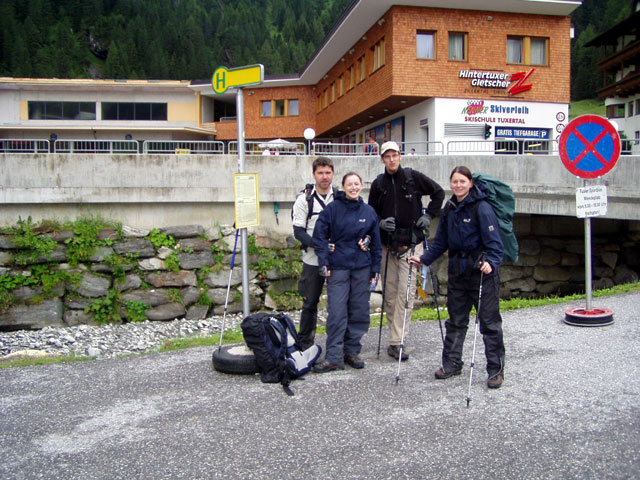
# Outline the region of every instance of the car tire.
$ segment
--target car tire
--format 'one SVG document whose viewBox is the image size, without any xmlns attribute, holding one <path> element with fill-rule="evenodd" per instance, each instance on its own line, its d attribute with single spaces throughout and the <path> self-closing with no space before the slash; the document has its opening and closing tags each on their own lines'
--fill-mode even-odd
<svg viewBox="0 0 640 480">
<path fill-rule="evenodd" d="M 214 349 L 212 356 L 212 360 L 213 368 L 217 371 L 223 373 L 245 375 L 257 374 L 258 370 L 253 352 L 244 344 L 237 344 L 235 345 L 226 345 Z"/>
</svg>

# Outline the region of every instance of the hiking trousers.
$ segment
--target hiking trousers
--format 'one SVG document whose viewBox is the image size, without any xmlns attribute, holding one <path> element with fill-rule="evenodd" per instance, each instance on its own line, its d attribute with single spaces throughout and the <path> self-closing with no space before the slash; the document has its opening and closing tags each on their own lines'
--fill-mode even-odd
<svg viewBox="0 0 640 480">
<path fill-rule="evenodd" d="M 325 359 L 334 364 L 344 365 L 344 355 L 358 355 L 362 349 L 361 340 L 368 329 L 370 321 L 369 303 L 370 293 L 370 266 L 361 269 L 347 270 L 331 270 L 331 276 L 327 278 L 328 312 L 328 317 L 326 326 L 327 338 Z"/>
<path fill-rule="evenodd" d="M 381 271 L 383 276 L 382 281 L 384 292 L 384 310 L 389 328 L 389 345 L 400 345 L 402 341 L 402 328 L 404 320 L 409 269 L 407 258 L 412 254 L 410 248 L 398 256 L 392 247 L 383 246 Z M 409 303 L 404 332 L 405 344 L 408 336 L 411 313 L 413 308 L 416 289 L 416 280 L 419 270 L 414 266 L 412 270 L 412 279 L 409 294 Z M 417 244 L 413 250 L 414 254 L 420 256 L 423 252 L 423 244 Z M 391 248 L 388 255 L 387 248 Z M 388 265 L 384 264 L 388 258 Z M 384 276 L 386 270 L 386 278 Z"/>
<path fill-rule="evenodd" d="M 447 305 L 450 318 L 446 320 L 446 334 L 442 357 L 442 366 L 446 372 L 461 369 L 463 365 L 462 356 L 463 346 L 469 322 L 469 316 L 472 306 L 478 307 L 479 288 L 481 275 L 478 270 L 467 269 L 465 273 L 458 275 L 454 275 L 449 271 L 447 295 Z M 502 321 L 499 309 L 499 299 L 500 283 L 498 271 L 488 275 L 483 275 L 483 286 L 479 318 L 479 329 L 485 345 L 486 367 L 489 376 L 496 374 L 504 368 L 505 352 L 503 340 Z"/>
<path fill-rule="evenodd" d="M 326 279 L 318 274 L 319 267 L 303 263 L 302 273 L 298 285 L 298 291 L 303 299 L 303 303 L 301 312 L 298 336 L 304 351 L 314 344 L 317 322 L 318 303 L 320 298 L 325 280 Z"/>
</svg>

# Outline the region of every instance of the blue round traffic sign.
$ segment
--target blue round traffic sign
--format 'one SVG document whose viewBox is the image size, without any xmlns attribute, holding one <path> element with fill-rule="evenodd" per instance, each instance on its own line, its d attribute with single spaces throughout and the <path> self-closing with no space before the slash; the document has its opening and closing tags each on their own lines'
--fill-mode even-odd
<svg viewBox="0 0 640 480">
<path fill-rule="evenodd" d="M 620 155 L 621 145 L 619 134 L 608 119 L 595 115 L 583 115 L 570 122 L 563 130 L 559 142 L 559 152 L 562 162 L 568 171 L 581 178 L 590 179 L 602 176 L 611 170 L 615 165 Z"/>
</svg>

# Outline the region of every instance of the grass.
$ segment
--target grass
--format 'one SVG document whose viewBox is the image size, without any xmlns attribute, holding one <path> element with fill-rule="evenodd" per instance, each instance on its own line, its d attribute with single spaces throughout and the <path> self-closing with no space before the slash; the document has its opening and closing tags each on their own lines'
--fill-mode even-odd
<svg viewBox="0 0 640 480">
<path fill-rule="evenodd" d="M 597 99 L 586 99 L 570 103 L 569 116 L 569 121 L 579 116 L 587 114 L 593 114 L 602 116 L 606 116 L 606 111 L 603 100 Z"/>
<path fill-rule="evenodd" d="M 505 300 L 500 300 L 500 311 L 505 311 L 571 302 L 577 300 L 586 299 L 586 294 L 575 294 L 570 296 L 558 297 L 532 298 L 516 298 Z M 33 358 L 28 356 L 8 359 L 0 359 L 0 368 L 28 366 L 92 360 L 90 357 L 49 355 L 43 357 Z M 196 336 L 172 339 L 166 340 L 161 347 L 153 352 L 163 352 L 198 347 L 218 346 L 221 337 L 217 334 L 208 336 Z M 618 285 L 611 288 L 594 291 L 592 297 L 601 297 L 626 293 L 640 291 L 640 282 L 630 284 Z M 413 311 L 411 322 L 438 320 L 438 314 L 435 308 L 429 307 L 424 307 Z M 241 329 L 237 326 L 234 330 L 225 332 L 223 336 L 223 344 L 243 343 L 243 338 Z M 373 328 L 379 327 L 380 314 L 371 314 Z M 440 316 L 442 320 L 448 318 L 447 306 L 440 306 Z M 318 325 L 317 334 L 323 334 L 327 331 L 324 326 Z M 386 325 L 386 318 L 383 318 L 383 325 Z"/>
</svg>

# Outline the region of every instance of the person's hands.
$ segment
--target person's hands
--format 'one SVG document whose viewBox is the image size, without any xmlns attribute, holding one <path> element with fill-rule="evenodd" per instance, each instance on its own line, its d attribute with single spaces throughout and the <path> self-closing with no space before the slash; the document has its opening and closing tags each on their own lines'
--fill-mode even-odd
<svg viewBox="0 0 640 480">
<path fill-rule="evenodd" d="M 490 274 L 492 272 L 492 268 L 489 262 L 484 261 L 481 265 L 479 269 L 482 273 L 486 274 Z"/>
<path fill-rule="evenodd" d="M 330 277 L 330 271 L 326 265 L 322 265 L 324 266 L 320 266 L 318 272 L 320 276 L 325 277 Z"/>
<path fill-rule="evenodd" d="M 379 225 L 381 229 L 382 230 L 389 233 L 393 233 L 396 229 L 395 217 L 388 217 L 380 220 Z"/>
<path fill-rule="evenodd" d="M 417 227 L 422 231 L 424 232 L 426 237 L 429 237 L 429 229 L 431 220 L 431 216 L 427 214 L 420 216 L 419 218 L 416 222 L 416 227 Z"/>
<path fill-rule="evenodd" d="M 361 250 L 367 252 L 370 248 L 371 239 L 370 235 L 366 235 L 366 236 L 358 241 L 358 245 L 360 246 Z"/>
<path fill-rule="evenodd" d="M 410 266 L 414 266 L 422 264 L 419 256 L 414 255 L 407 258 L 407 262 Z"/>
<path fill-rule="evenodd" d="M 378 273 L 373 273 L 372 271 L 371 275 L 370 284 L 370 289 L 371 291 L 375 290 L 376 287 L 378 283 L 380 276 L 380 274 Z"/>
</svg>

